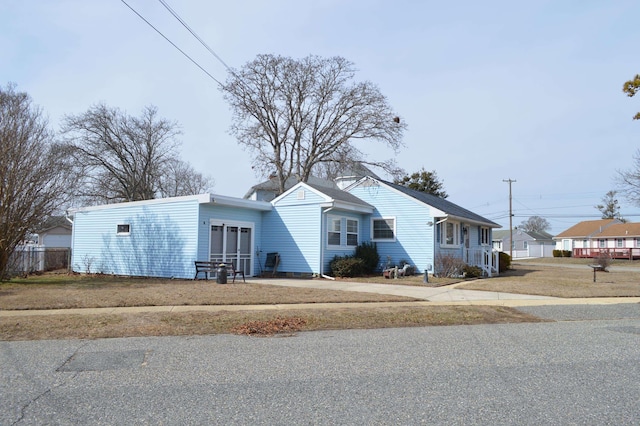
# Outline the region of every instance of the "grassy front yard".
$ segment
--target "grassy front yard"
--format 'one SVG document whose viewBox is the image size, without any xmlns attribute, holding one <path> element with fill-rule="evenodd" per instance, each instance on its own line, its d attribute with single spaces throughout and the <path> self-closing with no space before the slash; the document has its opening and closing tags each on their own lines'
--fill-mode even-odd
<svg viewBox="0 0 640 426">
<path fill-rule="evenodd" d="M 193 335 L 228 333 L 255 328 L 256 323 L 264 325 L 266 330 L 278 332 L 274 324 L 289 323 L 301 324 L 296 330 L 347 329 L 540 321 L 538 319 L 512 308 L 484 306 L 372 307 L 365 306 L 356 308 L 339 307 L 328 309 L 267 311 L 184 312 L 75 315 L 62 314 L 43 316 L 0 317 L 0 340 L 18 340 L 144 336 Z M 21 310 L 134 306 L 215 305 L 282 305 L 300 303 L 389 302 L 414 300 L 409 298 L 368 293 L 282 287 L 248 283 L 219 285 L 212 281 L 137 279 L 102 276 L 84 276 L 61 274 L 47 274 L 0 283 L 0 310 Z M 455 283 L 459 288 L 568 297 L 611 297 L 640 296 L 640 271 L 598 273 L 596 284 L 587 262 L 577 262 L 573 259 L 559 259 L 567 263 L 563 266 L 535 265 L 533 261 L 516 263 L 513 270 L 495 278 L 464 281 L 438 278 L 425 285 L 422 275 L 391 280 L 380 277 L 360 278 L 353 281 L 391 284 L 440 286 Z"/>
</svg>

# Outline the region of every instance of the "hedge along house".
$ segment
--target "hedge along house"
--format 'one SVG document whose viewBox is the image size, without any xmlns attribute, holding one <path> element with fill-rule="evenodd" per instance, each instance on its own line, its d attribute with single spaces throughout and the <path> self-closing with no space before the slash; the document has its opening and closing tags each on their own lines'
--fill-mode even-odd
<svg viewBox="0 0 640 426">
<path fill-rule="evenodd" d="M 262 273 L 267 253 L 276 252 L 280 255 L 279 272 L 292 276 L 327 275 L 330 261 L 336 256 L 352 255 L 356 246 L 364 242 L 376 242 L 383 267 L 389 259 L 394 267 L 404 260 L 420 271 L 437 272 L 438 262 L 447 257 L 461 259 L 468 264 L 481 267 L 488 277 L 497 272 L 497 253 L 491 252 L 491 229 L 500 226 L 443 199 L 367 176 L 343 190 L 300 182 L 270 202 L 251 200 L 208 194 L 88 207 L 70 210 L 69 214 L 74 221 L 73 234 L 72 268 L 78 272 L 97 272 L 120 275 L 191 278 L 195 276 L 194 260 L 231 261 L 249 277 Z"/>
</svg>

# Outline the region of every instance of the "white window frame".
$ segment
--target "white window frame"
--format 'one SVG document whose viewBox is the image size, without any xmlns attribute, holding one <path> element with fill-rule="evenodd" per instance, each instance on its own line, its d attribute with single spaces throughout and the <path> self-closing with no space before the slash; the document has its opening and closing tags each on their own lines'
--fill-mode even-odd
<svg viewBox="0 0 640 426">
<path fill-rule="evenodd" d="M 489 240 L 489 228 L 487 227 L 481 227 L 481 245 L 485 246 L 489 245 L 490 241 Z"/>
<path fill-rule="evenodd" d="M 359 241 L 359 223 L 358 219 L 346 217 L 346 222 L 345 231 L 346 237 L 345 241 L 347 246 L 350 247 L 355 247 L 358 245 Z M 355 233 L 352 229 L 351 232 L 349 228 L 350 223 L 348 222 L 355 222 Z M 355 235 L 355 244 L 350 244 L 349 241 L 349 237 Z"/>
<path fill-rule="evenodd" d="M 397 222 L 396 217 L 377 217 L 375 218 L 371 218 L 371 242 L 395 242 L 397 233 L 396 232 L 396 228 Z M 385 238 L 375 237 L 375 223 L 381 221 L 392 221 L 392 228 L 391 230 L 393 235 L 389 238 Z"/>
<path fill-rule="evenodd" d="M 121 235 L 125 236 L 130 235 L 131 231 L 131 225 L 128 223 L 118 223 L 116 227 L 116 235 Z M 121 227 L 126 227 L 126 232 L 125 230 L 121 230 Z"/>
<path fill-rule="evenodd" d="M 598 248 L 607 248 L 607 240 L 605 239 L 598 239 Z"/>
<path fill-rule="evenodd" d="M 341 217 L 333 216 L 328 216 L 327 235 L 327 246 L 332 247 L 340 247 L 342 239 L 341 237 L 342 233 L 342 226 L 341 221 L 342 223 Z M 338 244 L 332 244 L 330 236 L 336 234 L 338 235 Z"/>
<path fill-rule="evenodd" d="M 460 223 L 455 221 L 451 221 L 447 220 L 441 224 L 440 234 L 441 238 L 441 246 L 448 247 L 459 247 L 461 243 L 460 230 Z M 452 229 L 452 234 L 449 242 L 449 232 L 448 232 L 450 225 Z"/>
<path fill-rule="evenodd" d="M 622 238 L 617 238 L 616 241 L 616 248 L 624 248 L 624 239 Z"/>
<path fill-rule="evenodd" d="M 360 241 L 359 232 L 360 225 L 359 224 L 359 219 L 347 216 L 328 215 L 327 218 L 326 243 L 327 247 L 334 250 L 337 249 L 351 249 L 356 247 Z M 333 235 L 339 235 L 339 244 L 334 244 L 330 242 L 330 236 Z M 355 235 L 356 240 L 356 244 L 349 244 L 349 235 Z M 355 222 L 355 232 L 349 229 L 350 222 Z"/>
</svg>

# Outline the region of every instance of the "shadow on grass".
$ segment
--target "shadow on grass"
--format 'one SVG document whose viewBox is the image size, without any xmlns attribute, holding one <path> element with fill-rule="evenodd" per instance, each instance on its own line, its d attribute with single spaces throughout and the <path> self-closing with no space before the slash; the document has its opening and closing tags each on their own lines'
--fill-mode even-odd
<svg viewBox="0 0 640 426">
<path fill-rule="evenodd" d="M 500 277 L 522 277 L 526 275 L 531 273 L 536 272 L 536 269 L 527 268 L 520 265 L 516 265 L 506 271 L 499 274 Z"/>
</svg>

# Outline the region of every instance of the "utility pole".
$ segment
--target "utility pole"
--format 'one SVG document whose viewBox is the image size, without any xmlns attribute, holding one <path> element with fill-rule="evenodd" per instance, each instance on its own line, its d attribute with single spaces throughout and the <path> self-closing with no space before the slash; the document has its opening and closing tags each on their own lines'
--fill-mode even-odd
<svg viewBox="0 0 640 426">
<path fill-rule="evenodd" d="M 510 250 L 509 251 L 511 259 L 513 259 L 513 230 L 512 221 L 513 217 L 512 206 L 512 183 L 516 182 L 516 180 L 513 180 L 509 178 L 509 179 L 502 181 L 509 184 L 509 219 L 510 235 L 509 246 Z"/>
</svg>

